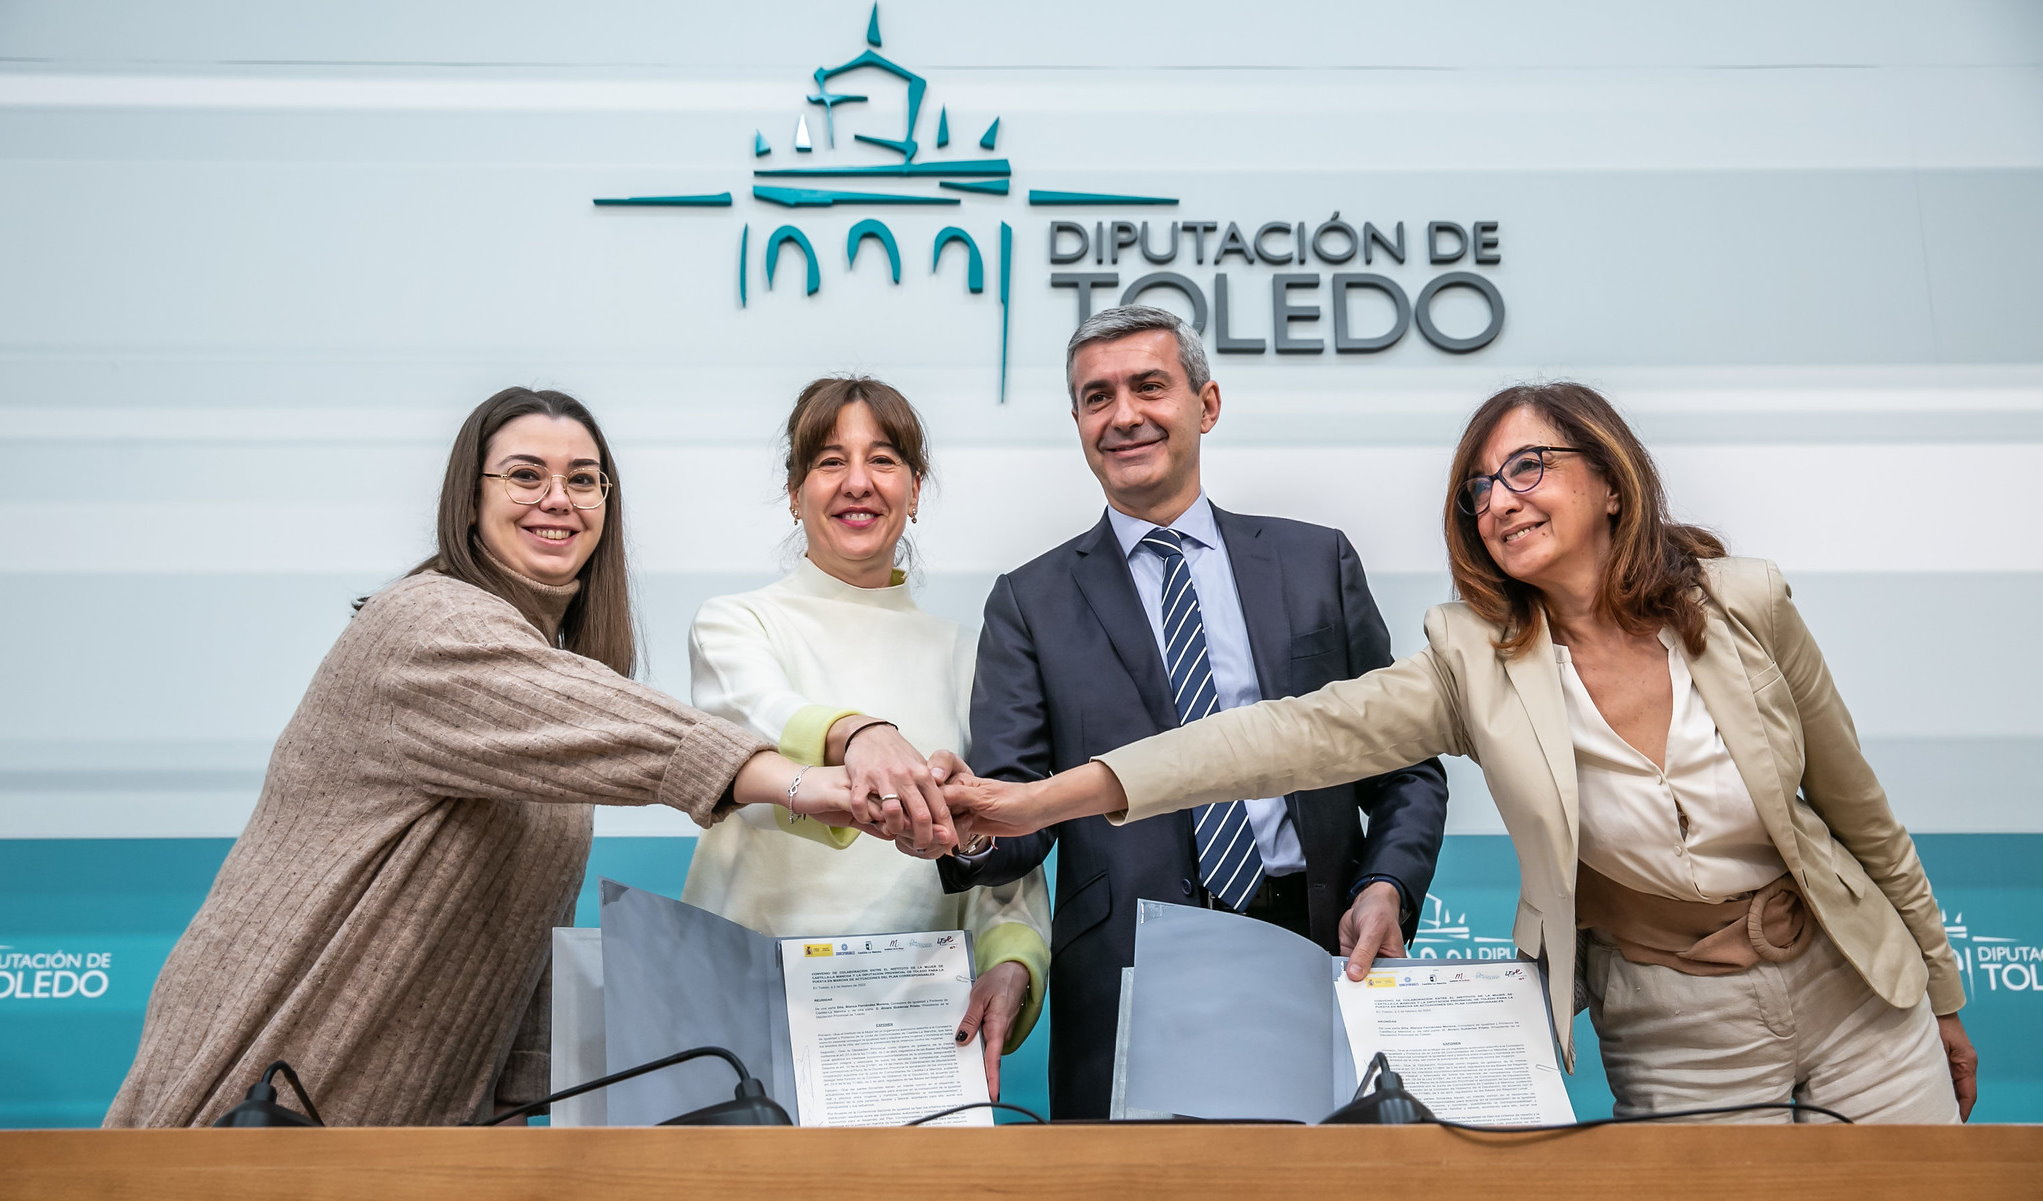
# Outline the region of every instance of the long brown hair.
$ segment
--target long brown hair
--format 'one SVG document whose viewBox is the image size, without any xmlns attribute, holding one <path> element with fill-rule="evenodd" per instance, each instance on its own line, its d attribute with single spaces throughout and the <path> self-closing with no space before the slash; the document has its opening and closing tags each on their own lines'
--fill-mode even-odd
<svg viewBox="0 0 2043 1201">
<path fill-rule="evenodd" d="M 529 414 L 574 420 L 586 429 L 598 448 L 601 468 L 613 483 L 605 502 L 603 535 L 577 577 L 582 586 L 560 620 L 557 645 L 606 665 L 624 676 L 632 675 L 637 665 L 635 622 L 630 601 L 625 550 L 623 493 L 617 465 L 599 425 L 584 404 L 563 392 L 510 387 L 490 397 L 469 414 L 457 434 L 449 456 L 438 508 L 436 553 L 406 574 L 434 571 L 484 589 L 517 605 L 536 626 L 542 624 L 523 599 L 529 592 L 480 550 L 477 533 L 484 458 L 491 439 L 507 423 Z"/>
<path fill-rule="evenodd" d="M 1632 634 L 1646 634 L 1672 626 L 1691 656 L 1703 653 L 1706 620 L 1696 592 L 1703 584 L 1701 560 L 1725 556 L 1724 544 L 1706 528 L 1675 523 L 1669 516 L 1664 489 L 1652 458 L 1610 402 L 1588 386 L 1569 381 L 1508 387 L 1487 399 L 1470 419 L 1454 455 L 1444 513 L 1445 533 L 1455 590 L 1463 602 L 1502 631 L 1495 645 L 1508 657 L 1527 650 L 1545 618 L 1538 590 L 1506 575 L 1494 561 L 1478 533 L 1478 519 L 1463 511 L 1456 500 L 1466 480 L 1483 472 L 1477 460 L 1492 433 L 1507 415 L 1523 407 L 1543 416 L 1617 494 L 1618 510 L 1611 518 L 1612 551 L 1597 597 L 1597 611 Z"/>
</svg>

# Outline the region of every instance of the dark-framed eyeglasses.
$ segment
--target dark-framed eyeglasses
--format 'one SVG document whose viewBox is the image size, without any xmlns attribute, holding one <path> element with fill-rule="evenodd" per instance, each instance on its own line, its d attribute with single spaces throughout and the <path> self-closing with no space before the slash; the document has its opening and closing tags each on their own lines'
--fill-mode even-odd
<svg viewBox="0 0 2043 1201">
<path fill-rule="evenodd" d="M 571 506 L 581 510 L 593 510 L 603 505 L 613 484 L 606 473 L 593 468 L 579 468 L 567 474 L 548 473 L 536 466 L 518 465 L 499 473 L 482 472 L 482 477 L 501 480 L 507 498 L 520 505 L 535 505 L 541 502 L 551 489 L 553 480 L 560 480 Z"/>
<path fill-rule="evenodd" d="M 1478 517 L 1488 510 L 1494 483 L 1501 483 L 1512 492 L 1522 494 L 1530 491 L 1540 483 L 1547 468 L 1547 456 L 1556 453 L 1580 453 L 1579 448 L 1560 446 L 1530 446 L 1515 452 L 1497 472 L 1472 477 L 1462 483 L 1457 492 L 1457 503 L 1462 512 Z"/>
</svg>

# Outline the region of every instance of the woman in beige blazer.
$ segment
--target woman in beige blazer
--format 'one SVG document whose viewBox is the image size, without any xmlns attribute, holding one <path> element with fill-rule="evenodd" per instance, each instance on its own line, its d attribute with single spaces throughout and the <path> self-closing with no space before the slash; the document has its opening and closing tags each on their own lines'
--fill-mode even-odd
<svg viewBox="0 0 2043 1201">
<path fill-rule="evenodd" d="M 1619 1113 L 1796 1101 L 1835 1108 L 1860 1121 L 1950 1122 L 1972 1107 L 1976 1058 L 1959 1020 L 1964 989 L 1916 850 L 1869 767 L 1823 659 L 1771 562 L 1731 558 L 1707 531 L 1671 522 L 1652 460 L 1613 408 L 1588 387 L 1562 383 L 1506 389 L 1479 408 L 1457 448 L 1444 522 L 1459 601 L 1427 613 L 1427 648 L 1388 667 L 1304 696 L 1229 710 L 1031 785 L 962 781 L 949 791 L 976 833 L 1016 833 L 1095 812 L 1125 822 L 1202 804 L 1324 787 L 1452 753 L 1478 761 L 1519 856 L 1521 889 L 1513 936 L 1519 949 L 1546 960 L 1553 1013 L 1572 1014 L 1579 965 Z M 1572 1071 L 1571 1026 L 1559 1019 L 1555 1032 Z"/>
</svg>

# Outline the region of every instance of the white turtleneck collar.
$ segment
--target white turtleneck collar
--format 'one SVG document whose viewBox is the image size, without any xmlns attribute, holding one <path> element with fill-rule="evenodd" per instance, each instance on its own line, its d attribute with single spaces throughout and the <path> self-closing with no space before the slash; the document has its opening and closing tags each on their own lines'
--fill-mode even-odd
<svg viewBox="0 0 2043 1201">
<path fill-rule="evenodd" d="M 792 590 L 802 595 L 860 605 L 903 611 L 915 611 L 916 607 L 903 572 L 894 569 L 889 586 L 877 588 L 864 588 L 853 585 L 829 574 L 804 555 L 798 560 L 793 572 L 784 583 Z"/>
</svg>

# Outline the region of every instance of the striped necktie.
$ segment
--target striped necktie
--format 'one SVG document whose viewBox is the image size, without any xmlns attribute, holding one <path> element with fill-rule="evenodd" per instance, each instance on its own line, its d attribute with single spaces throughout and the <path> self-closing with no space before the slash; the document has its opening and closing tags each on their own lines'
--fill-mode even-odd
<svg viewBox="0 0 2043 1201">
<path fill-rule="evenodd" d="M 1182 546 L 1182 535 L 1173 529 L 1158 528 L 1145 535 L 1140 544 L 1154 552 L 1163 563 L 1162 609 L 1166 667 L 1180 721 L 1189 724 L 1218 710 L 1218 700 L 1209 659 L 1200 606 Z M 1216 900 L 1232 911 L 1241 911 L 1262 882 L 1264 866 L 1246 810 L 1239 800 L 1196 807 L 1194 814 L 1194 834 L 1202 882 Z"/>
</svg>

